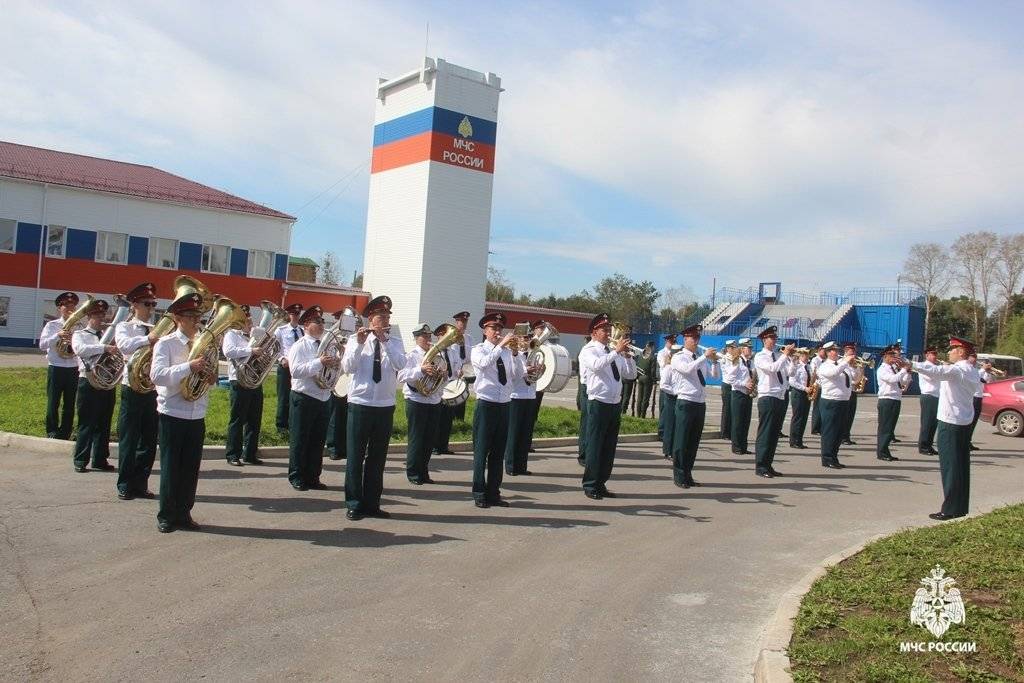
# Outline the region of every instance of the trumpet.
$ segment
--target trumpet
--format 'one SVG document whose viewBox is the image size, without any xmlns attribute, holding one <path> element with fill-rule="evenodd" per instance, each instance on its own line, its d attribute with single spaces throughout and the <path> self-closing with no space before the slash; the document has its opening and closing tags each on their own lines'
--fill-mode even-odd
<svg viewBox="0 0 1024 683">
<path fill-rule="evenodd" d="M 982 369 L 989 373 L 998 378 L 1004 378 L 1008 375 L 1006 372 L 1000 369 L 994 367 L 991 362 L 986 362 L 982 364 Z"/>
</svg>

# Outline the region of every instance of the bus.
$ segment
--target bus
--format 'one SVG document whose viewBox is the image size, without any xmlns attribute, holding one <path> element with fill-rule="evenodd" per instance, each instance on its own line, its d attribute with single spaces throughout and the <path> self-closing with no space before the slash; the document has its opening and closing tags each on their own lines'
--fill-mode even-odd
<svg viewBox="0 0 1024 683">
<path fill-rule="evenodd" d="M 986 362 L 990 362 L 993 367 L 1006 373 L 1005 378 L 1019 377 L 1024 376 L 1024 361 L 1019 357 L 1004 355 L 983 353 L 979 353 L 977 357 L 979 365 Z"/>
</svg>

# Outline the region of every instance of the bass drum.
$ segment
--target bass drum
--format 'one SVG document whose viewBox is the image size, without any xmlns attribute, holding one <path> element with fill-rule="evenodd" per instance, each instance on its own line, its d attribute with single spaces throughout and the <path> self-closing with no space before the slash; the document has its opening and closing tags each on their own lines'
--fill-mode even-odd
<svg viewBox="0 0 1024 683">
<path fill-rule="evenodd" d="M 569 353 L 565 347 L 557 344 L 546 343 L 540 346 L 540 351 L 543 355 L 545 368 L 536 385 L 536 391 L 541 392 L 559 392 L 565 387 L 572 373 L 572 365 Z"/>
<path fill-rule="evenodd" d="M 469 394 L 469 386 L 462 378 L 455 378 L 447 382 L 442 393 L 442 403 L 447 406 L 454 407 L 461 405 L 467 401 Z"/>
<path fill-rule="evenodd" d="M 348 374 L 341 374 L 338 378 L 333 389 L 333 394 L 339 398 L 347 398 L 351 385 L 352 379 L 352 375 Z"/>
</svg>

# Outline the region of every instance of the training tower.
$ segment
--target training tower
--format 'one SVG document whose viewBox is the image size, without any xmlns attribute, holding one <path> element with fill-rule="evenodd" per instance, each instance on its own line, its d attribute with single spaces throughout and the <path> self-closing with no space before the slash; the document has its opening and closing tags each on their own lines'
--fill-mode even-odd
<svg viewBox="0 0 1024 683">
<path fill-rule="evenodd" d="M 374 296 L 388 294 L 394 305 L 393 324 L 399 325 L 408 346 L 412 329 L 420 322 L 436 325 L 460 310 L 470 310 L 473 322 L 483 313 L 488 256 L 498 101 L 501 90 L 499 77 L 492 73 L 485 74 L 427 57 L 421 68 L 393 79 L 382 79 L 378 83 L 364 260 L 364 288 Z"/>
</svg>

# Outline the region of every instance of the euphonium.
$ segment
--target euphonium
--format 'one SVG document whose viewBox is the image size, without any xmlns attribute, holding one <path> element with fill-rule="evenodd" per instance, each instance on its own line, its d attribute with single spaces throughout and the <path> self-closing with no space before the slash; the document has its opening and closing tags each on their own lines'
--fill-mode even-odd
<svg viewBox="0 0 1024 683">
<path fill-rule="evenodd" d="M 275 334 L 276 330 L 288 322 L 288 314 L 276 304 L 264 299 L 261 303 L 262 312 L 258 327 L 264 335 L 253 349 L 252 354 L 242 363 L 235 364 L 239 385 L 247 389 L 254 389 L 260 386 L 273 367 L 280 353 L 281 347 L 280 341 Z M 254 335 L 257 328 L 253 328 Z"/>
<path fill-rule="evenodd" d="M 79 327 L 81 322 L 85 315 L 85 311 L 95 300 L 93 296 L 87 294 L 85 301 L 80 304 L 64 322 L 62 329 L 63 332 L 75 332 Z M 75 354 L 71 346 L 70 339 L 68 341 L 58 338 L 55 349 L 59 356 L 63 358 L 72 358 Z"/>
<path fill-rule="evenodd" d="M 415 382 L 415 389 L 424 396 L 428 396 L 434 393 L 442 384 L 447 382 L 446 361 L 441 358 L 439 354 L 450 346 L 460 343 L 462 334 L 451 324 L 446 332 L 425 354 L 423 363 L 430 363 L 436 371 L 433 375 L 424 374 L 422 378 Z"/>
<path fill-rule="evenodd" d="M 206 369 L 201 373 L 191 372 L 181 381 L 181 396 L 190 401 L 198 400 L 207 393 L 212 380 L 216 379 L 218 371 L 219 352 L 223 335 L 230 329 L 242 329 L 246 321 L 246 317 L 240 306 L 227 297 L 220 297 L 214 305 L 214 312 L 207 326 L 201 329 L 194 339 L 189 344 L 189 352 L 187 363 L 202 357 L 206 362 Z"/>
<path fill-rule="evenodd" d="M 148 345 L 134 352 L 127 362 L 128 368 L 128 379 L 131 389 L 139 393 L 149 393 L 155 389 L 149 374 L 152 358 L 152 345 Z M 175 278 L 174 283 L 175 295 L 172 301 L 191 293 L 198 293 L 204 298 L 203 312 L 207 311 L 212 305 L 212 296 L 209 289 L 200 281 L 189 276 L 182 275 Z M 158 338 L 175 331 L 176 325 L 170 313 L 165 313 L 150 332 Z"/>
<path fill-rule="evenodd" d="M 541 333 L 529 341 L 528 348 L 529 350 L 526 359 L 526 378 L 529 383 L 535 384 L 543 374 L 546 368 L 544 353 L 539 349 L 543 344 L 548 342 L 552 337 L 558 337 L 558 331 L 551 325 L 546 323 Z"/>
<path fill-rule="evenodd" d="M 85 377 L 91 386 L 99 390 L 109 390 L 115 388 L 122 378 L 126 358 L 119 352 L 111 353 L 105 351 L 93 364 L 87 366 Z M 113 343 L 117 325 L 129 317 L 131 309 L 128 301 L 121 294 L 115 297 L 118 308 L 113 319 L 100 339 L 100 344 L 107 345 Z"/>
<path fill-rule="evenodd" d="M 361 324 L 361 318 L 353 308 L 347 306 L 331 328 L 326 331 L 320 340 L 319 351 L 319 356 L 336 357 L 340 360 L 343 356 L 348 337 L 353 334 Z M 315 380 L 318 387 L 322 389 L 334 389 L 342 372 L 339 363 L 338 367 L 332 368 L 325 366 L 321 369 Z"/>
</svg>

